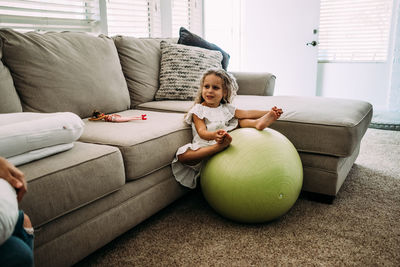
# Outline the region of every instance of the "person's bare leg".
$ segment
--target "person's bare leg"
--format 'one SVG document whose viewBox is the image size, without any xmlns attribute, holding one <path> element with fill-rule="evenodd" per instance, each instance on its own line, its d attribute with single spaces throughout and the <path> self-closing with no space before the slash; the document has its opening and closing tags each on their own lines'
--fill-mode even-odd
<svg viewBox="0 0 400 267">
<path fill-rule="evenodd" d="M 24 216 L 23 227 L 28 234 L 32 235 L 34 234 L 34 230 L 31 222 L 29 216 L 24 213 Z M 31 246 L 33 245 L 28 245 Z"/>
<path fill-rule="evenodd" d="M 193 165 L 197 164 L 206 158 L 207 158 L 225 149 L 231 143 L 232 139 L 232 137 L 228 134 L 227 134 L 224 139 L 222 143 L 216 143 L 216 144 L 205 147 L 200 148 L 197 150 L 193 150 L 189 149 L 184 153 L 180 155 L 178 155 L 178 161 L 185 164 L 189 165 Z"/>
<path fill-rule="evenodd" d="M 24 217 L 23 226 L 25 228 L 32 228 L 32 225 L 30 219 L 28 215 L 24 213 Z"/>
</svg>

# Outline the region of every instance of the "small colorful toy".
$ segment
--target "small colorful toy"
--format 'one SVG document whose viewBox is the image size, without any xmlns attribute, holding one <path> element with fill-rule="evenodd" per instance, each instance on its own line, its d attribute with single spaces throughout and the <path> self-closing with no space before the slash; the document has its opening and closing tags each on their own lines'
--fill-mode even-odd
<svg viewBox="0 0 400 267">
<path fill-rule="evenodd" d="M 117 114 L 115 114 L 107 115 L 103 113 L 96 110 L 94 110 L 91 118 L 88 119 L 91 121 L 96 121 L 103 120 L 107 122 L 128 122 L 134 120 L 147 120 L 146 116 L 148 115 L 144 114 L 143 114 L 140 116 L 122 117 L 121 115 Z"/>
</svg>

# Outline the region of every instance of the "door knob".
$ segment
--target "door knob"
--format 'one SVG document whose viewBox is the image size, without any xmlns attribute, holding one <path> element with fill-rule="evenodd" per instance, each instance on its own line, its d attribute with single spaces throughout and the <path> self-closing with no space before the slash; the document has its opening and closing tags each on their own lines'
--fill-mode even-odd
<svg viewBox="0 0 400 267">
<path fill-rule="evenodd" d="M 315 46 L 319 43 L 315 41 L 313 41 L 311 42 L 306 44 L 307 46 L 312 45 L 310 46 Z"/>
</svg>

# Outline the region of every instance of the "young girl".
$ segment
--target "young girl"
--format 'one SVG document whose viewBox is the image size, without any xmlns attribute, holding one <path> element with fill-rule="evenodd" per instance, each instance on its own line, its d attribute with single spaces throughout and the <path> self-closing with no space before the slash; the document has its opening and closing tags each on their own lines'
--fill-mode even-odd
<svg viewBox="0 0 400 267">
<path fill-rule="evenodd" d="M 172 163 L 172 170 L 176 180 L 186 187 L 195 188 L 200 175 L 200 171 L 203 160 L 225 149 L 232 141 L 232 137 L 227 132 L 239 127 L 251 127 L 262 130 L 270 125 L 280 117 L 283 112 L 282 109 L 275 107 L 268 111 L 256 110 L 245 110 L 237 109 L 231 103 L 238 89 L 238 86 L 234 77 L 221 69 L 216 70 L 212 69 L 207 71 L 203 76 L 201 80 L 201 85 L 195 100 L 195 104 L 188 113 L 185 118 L 185 122 L 192 125 L 193 138 L 193 142 L 185 145 L 179 148 Z"/>
</svg>

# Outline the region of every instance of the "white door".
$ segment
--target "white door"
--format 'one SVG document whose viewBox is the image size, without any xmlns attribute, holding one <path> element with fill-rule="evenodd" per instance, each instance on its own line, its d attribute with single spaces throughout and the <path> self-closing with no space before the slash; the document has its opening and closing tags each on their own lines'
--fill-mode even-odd
<svg viewBox="0 0 400 267">
<path fill-rule="evenodd" d="M 313 42 L 318 42 L 318 33 L 320 0 L 305 0 L 301 1 L 295 0 L 242 0 L 243 6 L 243 22 L 242 71 L 270 72 L 277 76 L 274 95 L 297 95 L 312 96 L 316 95 L 317 67 L 317 58 L 318 46 L 312 46 Z"/>
</svg>

